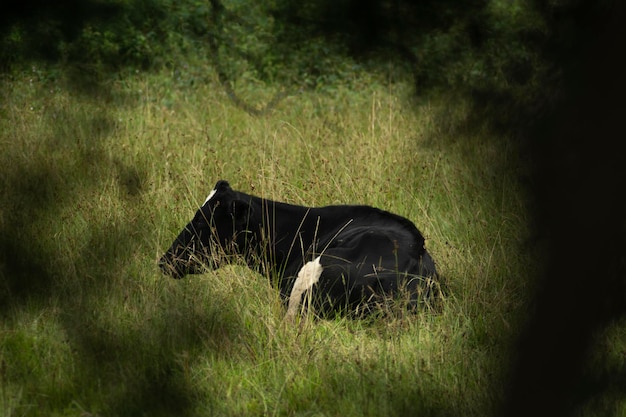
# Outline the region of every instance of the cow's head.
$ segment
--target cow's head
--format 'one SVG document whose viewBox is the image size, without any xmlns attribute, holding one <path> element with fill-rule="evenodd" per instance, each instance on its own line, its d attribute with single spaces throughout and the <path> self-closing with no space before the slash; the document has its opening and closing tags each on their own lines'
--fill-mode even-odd
<svg viewBox="0 0 626 417">
<path fill-rule="evenodd" d="M 181 278 L 188 274 L 202 273 L 207 268 L 217 268 L 223 255 L 238 251 L 239 245 L 243 245 L 248 240 L 250 216 L 252 212 L 248 200 L 239 198 L 239 194 L 232 190 L 227 181 L 219 181 L 193 218 L 184 228 L 167 251 L 159 261 L 159 266 L 163 272 L 176 278 Z"/>
</svg>

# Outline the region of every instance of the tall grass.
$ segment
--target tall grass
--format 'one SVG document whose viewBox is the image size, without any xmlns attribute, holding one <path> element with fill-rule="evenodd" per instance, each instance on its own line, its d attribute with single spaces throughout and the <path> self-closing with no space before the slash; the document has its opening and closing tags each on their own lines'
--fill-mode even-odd
<svg viewBox="0 0 626 417">
<path fill-rule="evenodd" d="M 524 284 L 532 266 L 522 244 L 527 237 L 524 195 L 517 181 L 514 146 L 481 128 L 465 129 L 466 107 L 446 99 L 410 104 L 406 85 L 385 83 L 362 75 L 360 91 L 337 88 L 333 95 L 307 92 L 285 99 L 272 114 L 255 119 L 232 105 L 214 80 L 189 88 L 163 72 L 107 81 L 104 89 L 87 96 L 73 92 L 64 81 L 44 82 L 33 76 L 4 81 L 0 123 L 1 242 L 0 414 L 5 416 L 40 415 L 338 415 L 486 415 L 494 412 L 503 396 L 502 383 L 509 356 L 507 348 L 525 294 Z M 425 312 L 366 320 L 301 318 L 294 326 L 283 321 L 285 309 L 268 279 L 237 263 L 209 273 L 176 281 L 161 276 L 155 262 L 219 179 L 228 179 L 234 188 L 269 198 L 307 205 L 366 203 L 410 217 L 427 237 L 427 244 L 451 290 L 441 314 Z"/>
</svg>

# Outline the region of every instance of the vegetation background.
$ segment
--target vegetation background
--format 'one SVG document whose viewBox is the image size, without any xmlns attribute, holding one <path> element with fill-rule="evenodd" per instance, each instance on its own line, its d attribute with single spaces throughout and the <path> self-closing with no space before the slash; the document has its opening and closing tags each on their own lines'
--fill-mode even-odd
<svg viewBox="0 0 626 417">
<path fill-rule="evenodd" d="M 129 0 L 49 2 L 32 0 L 4 2 L 0 9 L 0 144 L 0 415 L 121 415 L 477 415 L 626 415 L 625 247 L 624 154 L 621 149 L 626 67 L 618 58 L 624 47 L 623 6 L 615 2 L 495 0 L 395 1 L 209 1 Z M 369 320 L 303 318 L 295 327 L 283 323 L 284 308 L 268 279 L 238 264 L 180 281 L 167 280 L 158 273 L 155 262 L 220 177 L 242 191 L 303 205 L 358 203 L 374 205 L 403 215 L 416 222 L 451 289 L 442 312 L 408 315 L 392 308 Z"/>
</svg>

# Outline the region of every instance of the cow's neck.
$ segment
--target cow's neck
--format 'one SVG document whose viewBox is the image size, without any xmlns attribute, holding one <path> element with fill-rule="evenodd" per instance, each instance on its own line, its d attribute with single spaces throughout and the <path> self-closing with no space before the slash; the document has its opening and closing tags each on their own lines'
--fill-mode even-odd
<svg viewBox="0 0 626 417">
<path fill-rule="evenodd" d="M 259 223 L 259 227 L 255 232 L 257 241 L 263 244 L 258 248 L 263 250 L 272 267 L 278 269 L 283 269 L 295 259 L 302 260 L 303 252 L 307 251 L 313 242 L 314 237 L 303 233 L 304 230 L 311 230 L 311 223 L 315 229 L 316 217 L 312 213 L 315 209 L 255 197 L 251 197 L 251 205 L 254 211 L 254 217 Z"/>
</svg>

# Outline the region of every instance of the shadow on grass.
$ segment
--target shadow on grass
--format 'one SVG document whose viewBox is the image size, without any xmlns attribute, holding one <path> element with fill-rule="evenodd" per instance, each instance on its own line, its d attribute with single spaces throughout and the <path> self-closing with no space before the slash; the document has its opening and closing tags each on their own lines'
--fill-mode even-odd
<svg viewBox="0 0 626 417">
<path fill-rule="evenodd" d="M 107 112 L 71 114 L 57 108 L 45 112 L 47 137 L 29 142 L 33 149 L 20 149 L 19 145 L 9 146 L 0 171 L 0 185 L 4 193 L 0 205 L 0 315 L 5 323 L 19 323 L 21 316 L 48 310 L 60 311 L 57 324 L 62 326 L 71 355 L 71 366 L 47 357 L 50 366 L 63 367 L 64 380 L 57 384 L 73 391 L 56 398 L 42 391 L 37 375 L 22 372 L 20 358 L 30 357 L 28 352 L 11 352 L 0 339 L 0 372 L 3 382 L 26 387 L 21 394 L 22 401 L 37 404 L 41 412 L 58 412 L 76 403 L 87 409 L 92 406 L 107 415 L 190 415 L 197 395 L 181 355 L 213 349 L 219 352 L 221 340 L 246 331 L 234 316 L 219 310 L 193 309 L 172 297 L 164 300 L 160 311 L 155 312 L 143 299 L 146 276 L 135 275 L 129 267 L 138 258 L 152 263 L 152 258 L 145 253 L 145 242 L 151 242 L 153 233 L 142 197 L 147 174 L 131 163 L 109 155 L 106 146 L 115 126 Z M 115 201 L 112 209 L 101 209 L 99 200 L 103 195 Z M 105 194 L 114 180 L 123 196 Z M 21 330 L 9 328 L 1 337 L 8 339 Z"/>
</svg>

